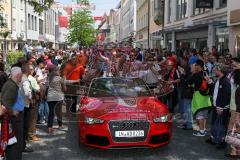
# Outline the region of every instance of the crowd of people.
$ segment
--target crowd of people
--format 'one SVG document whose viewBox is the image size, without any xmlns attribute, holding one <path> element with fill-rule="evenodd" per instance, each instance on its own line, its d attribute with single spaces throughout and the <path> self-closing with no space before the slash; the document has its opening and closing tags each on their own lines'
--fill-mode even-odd
<svg viewBox="0 0 240 160">
<path fill-rule="evenodd" d="M 197 52 L 197 50 L 185 50 L 180 56 L 174 52 L 165 51 L 133 49 L 107 49 L 93 48 L 78 50 L 43 50 L 39 47 L 39 51 L 31 51 L 30 53 L 26 50 L 25 56 L 19 58 L 17 63 L 11 66 L 10 73 L 6 73 L 2 59 L 0 59 L 0 78 L 1 100 L 0 114 L 1 116 L 1 141 L 0 152 L 1 157 L 5 156 L 9 160 L 21 159 L 23 152 L 34 152 L 29 141 L 41 141 L 37 134 L 37 124 L 45 124 L 49 134 L 54 133 L 55 129 L 53 127 L 55 116 L 57 120 L 58 129 L 64 129 L 63 119 L 62 106 L 66 105 L 70 114 L 78 112 L 79 95 L 76 91 L 76 86 L 89 86 L 93 78 L 104 76 L 135 77 L 142 78 L 159 99 L 168 106 L 171 113 L 182 120 L 178 127 L 187 130 L 193 130 L 193 135 L 200 137 L 208 136 L 206 142 L 216 146 L 216 148 L 221 149 L 226 147 L 228 142 L 231 150 L 225 156 L 239 158 L 240 154 L 240 139 L 238 134 L 240 130 L 240 59 L 231 56 L 231 54 L 219 55 L 215 52 Z"/>
</svg>

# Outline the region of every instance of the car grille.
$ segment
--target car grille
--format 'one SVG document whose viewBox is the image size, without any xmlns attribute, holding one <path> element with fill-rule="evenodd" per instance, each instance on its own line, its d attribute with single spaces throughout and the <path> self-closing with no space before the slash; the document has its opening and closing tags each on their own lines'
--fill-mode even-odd
<svg viewBox="0 0 240 160">
<path fill-rule="evenodd" d="M 109 127 L 112 138 L 114 142 L 142 142 L 146 141 L 147 135 L 148 135 L 149 127 L 149 122 L 140 120 L 124 120 L 122 121 L 110 121 L 109 123 Z M 131 138 L 127 137 L 115 137 L 115 131 L 132 131 L 135 130 L 144 130 L 144 137 L 135 137 Z"/>
</svg>

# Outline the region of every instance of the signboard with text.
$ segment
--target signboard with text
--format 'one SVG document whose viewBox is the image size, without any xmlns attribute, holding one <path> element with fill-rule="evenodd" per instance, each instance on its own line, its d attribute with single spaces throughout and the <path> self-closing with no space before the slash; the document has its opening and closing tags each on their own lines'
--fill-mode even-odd
<svg viewBox="0 0 240 160">
<path fill-rule="evenodd" d="M 196 8 L 213 8 L 213 0 L 196 0 Z"/>
</svg>

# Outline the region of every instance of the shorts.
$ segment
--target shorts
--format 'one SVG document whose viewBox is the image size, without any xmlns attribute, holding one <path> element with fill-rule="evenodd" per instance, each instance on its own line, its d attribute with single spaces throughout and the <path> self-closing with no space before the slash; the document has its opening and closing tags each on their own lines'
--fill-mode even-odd
<svg viewBox="0 0 240 160">
<path fill-rule="evenodd" d="M 208 119 L 208 110 L 206 109 L 204 110 L 200 110 L 202 111 L 197 112 L 196 117 L 197 120 Z"/>
</svg>

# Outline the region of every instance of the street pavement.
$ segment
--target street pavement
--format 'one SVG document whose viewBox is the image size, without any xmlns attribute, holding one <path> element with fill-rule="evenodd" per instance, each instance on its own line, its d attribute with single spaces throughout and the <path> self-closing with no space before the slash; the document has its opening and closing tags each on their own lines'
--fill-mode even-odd
<svg viewBox="0 0 240 160">
<path fill-rule="evenodd" d="M 206 138 L 199 137 L 195 137 L 192 135 L 192 131 L 185 131 L 180 129 L 176 127 L 178 123 L 174 122 L 173 129 L 173 137 L 171 142 L 168 146 L 156 149 L 146 148 L 148 149 L 133 149 L 111 150 L 103 150 L 91 148 L 84 146 L 79 147 L 78 138 L 78 128 L 77 123 L 72 121 L 73 122 L 66 122 L 64 130 L 58 130 L 52 135 L 47 134 L 47 126 L 38 126 L 38 135 L 40 135 L 41 141 L 39 142 L 35 142 L 31 144 L 35 151 L 32 153 L 24 153 L 23 158 L 25 160 L 221 160 L 226 159 L 224 156 L 225 150 L 217 150 L 215 147 L 205 143 Z"/>
</svg>

